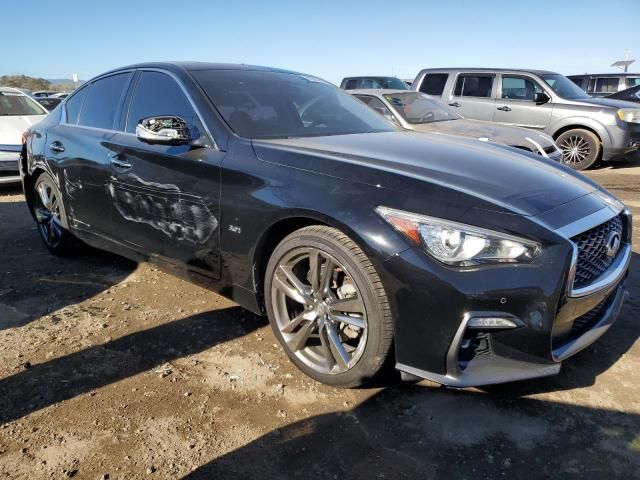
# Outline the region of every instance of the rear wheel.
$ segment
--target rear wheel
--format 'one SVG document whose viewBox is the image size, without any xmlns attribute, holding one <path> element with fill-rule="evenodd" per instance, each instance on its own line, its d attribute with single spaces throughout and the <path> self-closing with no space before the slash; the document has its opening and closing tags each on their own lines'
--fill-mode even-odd
<svg viewBox="0 0 640 480">
<path fill-rule="evenodd" d="M 335 386 L 352 387 L 363 384 L 379 372 L 390 349 L 393 333 L 393 325 L 388 301 L 377 272 L 362 250 L 348 237 L 336 229 L 323 226 L 310 226 L 297 231 L 287 237 L 276 247 L 267 266 L 265 286 L 265 296 L 270 323 L 286 353 L 296 366 L 309 376 L 321 382 Z"/>
<path fill-rule="evenodd" d="M 594 164 L 598 158 L 600 153 L 600 142 L 597 136 L 593 132 L 582 129 L 573 129 L 563 133 L 557 138 L 556 143 L 558 147 L 562 152 L 562 162 L 566 165 L 577 170 L 583 170 L 588 168 Z"/>
<path fill-rule="evenodd" d="M 57 255 L 64 255 L 69 254 L 72 248 L 76 243 L 75 237 L 62 226 L 66 223 L 65 211 L 63 206 L 61 193 L 52 177 L 48 173 L 43 173 L 39 175 L 34 184 L 32 195 L 33 201 L 33 211 L 41 238 L 48 249 L 53 253 Z"/>
</svg>

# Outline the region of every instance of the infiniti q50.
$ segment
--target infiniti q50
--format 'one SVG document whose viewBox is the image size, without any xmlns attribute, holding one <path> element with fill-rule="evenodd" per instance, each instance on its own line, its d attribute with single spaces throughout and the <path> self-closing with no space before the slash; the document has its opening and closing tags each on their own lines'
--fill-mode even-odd
<svg viewBox="0 0 640 480">
<path fill-rule="evenodd" d="M 267 315 L 277 338 L 293 363 L 310 377 L 332 385 L 357 386 L 372 378 L 387 364 L 409 374 L 457 387 L 495 383 L 556 374 L 562 361 L 596 340 L 614 322 L 623 300 L 631 247 L 631 215 L 619 201 L 577 172 L 542 157 L 524 154 L 470 140 L 400 130 L 347 93 L 313 76 L 269 68 L 199 63 L 148 63 L 112 70 L 86 83 L 25 135 L 20 167 L 27 202 L 46 247 L 55 254 L 73 254 L 79 241 L 142 261 L 146 260 L 228 297 L 253 312 Z"/>
</svg>

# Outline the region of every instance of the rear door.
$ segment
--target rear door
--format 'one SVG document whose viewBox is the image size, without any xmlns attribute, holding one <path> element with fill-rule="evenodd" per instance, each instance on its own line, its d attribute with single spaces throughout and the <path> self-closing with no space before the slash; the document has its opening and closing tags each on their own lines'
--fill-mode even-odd
<svg viewBox="0 0 640 480">
<path fill-rule="evenodd" d="M 145 70 L 138 73 L 129 99 L 127 111 L 123 116 L 122 131 L 111 139 L 109 147 L 112 151 L 110 168 L 112 177 L 109 188 L 113 206 L 113 220 L 118 229 L 119 240 L 134 250 L 179 266 L 187 265 L 189 269 L 214 278 L 219 278 L 220 270 L 219 246 L 220 190 L 220 164 L 224 154 L 216 149 L 187 94 L 175 78 L 164 72 L 152 70 Z M 178 116 L 187 123 L 191 136 L 198 144 L 169 145 L 149 143 L 135 136 L 136 126 L 142 119 L 156 116 Z"/>
<path fill-rule="evenodd" d="M 553 108 L 551 101 L 543 104 L 537 104 L 534 100 L 535 94 L 541 92 L 549 94 L 535 79 L 526 75 L 508 74 L 501 74 L 498 78 L 499 87 L 493 121 L 515 126 L 543 130 L 549 125 Z"/>
<path fill-rule="evenodd" d="M 446 102 L 449 106 L 454 107 L 459 114 L 466 118 L 491 121 L 493 120 L 495 105 L 495 100 L 492 96 L 494 91 L 495 75 L 491 73 L 460 73 L 456 78 L 452 92 Z"/>
<path fill-rule="evenodd" d="M 100 78 L 75 93 L 65 104 L 65 117 L 62 123 L 50 129 L 47 134 L 47 155 L 53 157 L 59 166 L 61 188 L 65 194 L 65 206 L 68 219 L 73 228 L 102 236 L 110 236 L 112 231 L 110 205 L 106 187 L 110 178 L 109 155 L 110 151 L 106 144 L 116 135 L 114 125 L 122 106 L 122 102 L 133 72 L 123 72 Z"/>
</svg>

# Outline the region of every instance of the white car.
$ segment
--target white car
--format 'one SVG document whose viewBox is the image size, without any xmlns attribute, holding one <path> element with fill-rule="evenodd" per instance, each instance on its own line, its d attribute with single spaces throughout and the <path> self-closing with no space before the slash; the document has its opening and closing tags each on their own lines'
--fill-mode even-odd
<svg viewBox="0 0 640 480">
<path fill-rule="evenodd" d="M 33 99 L 18 89 L 10 87 L 0 87 L 0 184 L 14 183 L 20 181 L 18 162 L 22 146 L 22 134 L 33 125 L 41 121 L 49 113 Z"/>
</svg>

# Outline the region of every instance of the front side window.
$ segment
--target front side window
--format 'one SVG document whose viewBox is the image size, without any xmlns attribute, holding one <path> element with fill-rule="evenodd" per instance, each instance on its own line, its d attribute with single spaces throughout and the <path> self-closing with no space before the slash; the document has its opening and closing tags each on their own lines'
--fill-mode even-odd
<svg viewBox="0 0 640 480">
<path fill-rule="evenodd" d="M 197 116 L 189 101 L 180 87 L 169 75 L 159 72 L 143 71 L 138 79 L 128 111 L 126 131 L 130 133 L 135 133 L 137 125 L 142 119 L 159 116 L 179 116 L 190 126 L 196 125 Z"/>
<path fill-rule="evenodd" d="M 80 113 L 79 124 L 85 126 L 106 129 L 113 129 L 116 112 L 120 104 L 131 74 L 129 73 L 122 73 L 109 76 L 98 80 L 92 83 L 89 87 Z"/>
<path fill-rule="evenodd" d="M 16 93 L 9 91 L 0 91 L 0 116 L 18 116 L 41 115 L 47 114 L 47 111 L 43 108 L 35 101 L 27 96 L 20 93 Z"/>
<path fill-rule="evenodd" d="M 406 92 L 408 93 L 388 94 L 384 95 L 385 98 L 396 112 L 404 118 L 408 122 L 412 124 L 419 124 L 443 121 L 454 120 L 461 118 L 458 114 L 450 110 L 436 100 L 432 99 L 421 93 L 415 92 Z"/>
<path fill-rule="evenodd" d="M 505 99 L 533 101 L 536 93 L 542 92 L 540 86 L 530 79 L 524 77 L 508 76 L 502 76 L 502 91 L 501 98 Z"/>
<path fill-rule="evenodd" d="M 420 87 L 420 91 L 423 93 L 436 96 L 441 96 L 444 90 L 449 74 L 433 73 L 435 74 L 427 74 L 424 78 Z"/>
<path fill-rule="evenodd" d="M 598 77 L 591 79 L 589 87 L 589 92 L 600 93 L 614 93 L 618 91 L 619 79 L 617 78 Z"/>
<path fill-rule="evenodd" d="M 583 90 L 570 80 L 562 75 L 558 74 L 547 74 L 540 76 L 544 81 L 559 97 L 567 99 L 587 99 L 591 97 Z"/>
<path fill-rule="evenodd" d="M 630 88 L 635 86 L 640 85 L 640 77 L 626 77 L 625 82 L 626 88 Z"/>
<path fill-rule="evenodd" d="M 458 76 L 454 92 L 454 96 L 467 97 L 477 97 L 490 98 L 493 84 L 493 76 L 487 75 L 464 74 Z"/>
<path fill-rule="evenodd" d="M 228 125 L 240 136 L 259 139 L 339 135 L 373 132 L 385 132 L 395 130 L 392 125 L 345 91 L 315 77 L 299 74 L 279 72 L 240 70 L 197 70 L 192 72 L 197 81 Z"/>
</svg>

